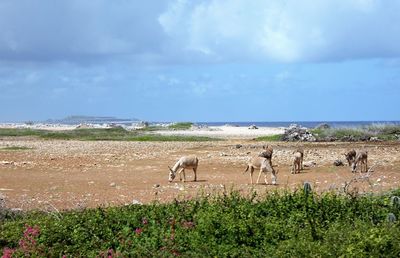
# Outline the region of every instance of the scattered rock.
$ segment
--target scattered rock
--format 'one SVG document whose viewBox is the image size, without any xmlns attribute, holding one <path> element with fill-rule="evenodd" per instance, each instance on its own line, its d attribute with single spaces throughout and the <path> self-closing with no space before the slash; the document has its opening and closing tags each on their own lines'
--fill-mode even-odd
<svg viewBox="0 0 400 258">
<path fill-rule="evenodd" d="M 309 162 L 304 162 L 303 165 L 305 167 L 316 167 L 317 163 L 313 161 L 307 161 Z"/>
<path fill-rule="evenodd" d="M 282 140 L 287 141 L 298 141 L 315 142 L 316 140 L 315 136 L 310 132 L 309 132 L 307 128 L 301 127 L 300 126 L 296 124 L 292 124 L 286 129 L 285 130 L 283 137 L 282 135 Z"/>
<path fill-rule="evenodd" d="M 133 199 L 132 202 L 133 205 L 142 205 L 142 202 L 139 201 L 135 199 Z"/>
<path fill-rule="evenodd" d="M 76 125 L 76 129 L 86 129 L 93 128 L 95 127 L 91 124 L 82 123 L 80 124 L 77 126 Z"/>
<path fill-rule="evenodd" d="M 258 129 L 258 127 L 257 126 L 253 124 L 254 125 L 249 126 L 248 129 Z"/>
<path fill-rule="evenodd" d="M 323 141 L 330 142 L 334 142 L 338 140 L 339 139 L 333 136 L 328 136 L 324 138 L 323 137 Z"/>
<path fill-rule="evenodd" d="M 240 149 L 243 145 L 239 144 L 236 144 L 235 147 L 236 149 Z"/>
<path fill-rule="evenodd" d="M 113 183 L 110 183 L 111 188 L 112 187 L 116 187 L 116 183 L 115 182 L 111 182 Z"/>
<path fill-rule="evenodd" d="M 0 210 L 3 208 L 5 208 L 5 196 L 4 195 L 0 193 Z"/>
<path fill-rule="evenodd" d="M 58 189 L 58 187 L 57 186 L 53 186 L 49 188 L 51 189 L 49 190 L 54 191 Z"/>
<path fill-rule="evenodd" d="M 335 160 L 333 163 L 334 166 L 344 166 L 344 164 L 342 160 Z"/>
<path fill-rule="evenodd" d="M 373 142 L 382 142 L 382 140 L 377 137 L 370 137 L 370 139 L 369 140 Z"/>
<path fill-rule="evenodd" d="M 320 123 L 322 124 L 318 124 L 315 128 L 316 129 L 330 129 L 331 127 L 329 124 L 325 123 Z"/>
<path fill-rule="evenodd" d="M 345 135 L 347 136 L 343 136 L 341 139 L 342 142 L 354 142 L 358 140 L 353 136 L 351 135 Z"/>
<path fill-rule="evenodd" d="M 12 161 L 0 161 L 0 164 L 5 165 L 11 165 L 15 163 Z"/>
<path fill-rule="evenodd" d="M 160 187 L 160 184 L 156 184 L 152 187 L 156 188 Z"/>
<path fill-rule="evenodd" d="M 226 153 L 222 152 L 221 151 L 220 156 L 228 156 Z"/>
</svg>

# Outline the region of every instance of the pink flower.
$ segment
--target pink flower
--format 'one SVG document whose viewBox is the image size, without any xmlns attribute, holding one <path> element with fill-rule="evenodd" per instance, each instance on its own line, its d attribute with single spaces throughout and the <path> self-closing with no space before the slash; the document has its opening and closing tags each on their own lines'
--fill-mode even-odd
<svg viewBox="0 0 400 258">
<path fill-rule="evenodd" d="M 11 249 L 7 247 L 3 249 L 3 253 L 2 258 L 11 258 L 13 254 L 15 251 L 14 249 Z"/>
<path fill-rule="evenodd" d="M 142 221 L 143 224 L 146 225 L 148 224 L 148 220 L 145 218 L 143 218 Z"/>
<path fill-rule="evenodd" d="M 183 227 L 189 229 L 194 227 L 195 226 L 194 222 L 190 221 L 184 221 L 183 223 Z"/>
<path fill-rule="evenodd" d="M 180 256 L 180 253 L 176 250 L 171 250 L 171 253 L 176 256 Z"/>
<path fill-rule="evenodd" d="M 136 234 L 139 235 L 143 232 L 143 229 L 141 228 L 136 228 L 135 231 Z"/>
</svg>

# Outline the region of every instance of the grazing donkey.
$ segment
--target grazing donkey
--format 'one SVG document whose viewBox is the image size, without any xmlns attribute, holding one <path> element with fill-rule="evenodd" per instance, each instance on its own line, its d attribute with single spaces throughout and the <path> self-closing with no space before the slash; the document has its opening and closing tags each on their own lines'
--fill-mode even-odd
<svg viewBox="0 0 400 258">
<path fill-rule="evenodd" d="M 300 170 L 303 169 L 303 162 L 304 152 L 301 150 L 296 150 L 293 154 L 293 160 L 291 173 L 293 174 L 300 173 Z"/>
<path fill-rule="evenodd" d="M 253 184 L 253 173 L 255 169 L 260 169 L 260 173 L 259 175 L 256 183 L 258 184 L 261 173 L 262 171 L 264 174 L 264 179 L 266 184 L 268 184 L 266 176 L 267 172 L 271 172 L 272 184 L 276 185 L 277 175 L 277 171 L 273 168 L 271 160 L 263 157 L 253 157 L 248 163 L 246 169 L 243 173 L 247 172 L 250 168 L 250 174 L 251 184 Z"/>
<path fill-rule="evenodd" d="M 347 161 L 350 167 L 356 157 L 356 152 L 353 148 L 353 150 L 351 150 L 346 153 L 344 153 L 345 156 Z"/>
<path fill-rule="evenodd" d="M 268 159 L 271 160 L 272 160 L 273 148 L 269 145 L 265 146 L 264 144 L 263 149 L 263 151 L 258 154 L 259 157 L 263 157 Z"/>
<path fill-rule="evenodd" d="M 194 173 L 194 181 L 197 181 L 197 176 L 198 158 L 195 156 L 183 156 L 177 161 L 173 167 L 173 168 L 168 167 L 170 171 L 169 174 L 169 182 L 172 182 L 175 177 L 176 177 L 176 173 L 179 173 L 180 177 L 181 182 L 182 181 L 182 177 L 181 173 L 183 173 L 183 182 L 185 182 L 185 169 L 193 169 Z"/>
<path fill-rule="evenodd" d="M 353 162 L 351 168 L 352 166 L 352 173 L 355 173 L 357 169 L 357 167 L 359 163 L 361 164 L 360 173 L 363 172 L 368 172 L 367 160 L 368 158 L 368 152 L 366 151 L 359 151 L 356 156 Z"/>
</svg>

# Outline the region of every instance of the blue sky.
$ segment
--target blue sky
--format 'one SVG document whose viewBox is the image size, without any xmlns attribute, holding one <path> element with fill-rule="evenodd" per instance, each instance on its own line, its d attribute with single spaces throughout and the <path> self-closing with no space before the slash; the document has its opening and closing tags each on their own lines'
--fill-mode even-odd
<svg viewBox="0 0 400 258">
<path fill-rule="evenodd" d="M 0 121 L 22 121 L 64 117 L 70 115 L 90 115 L 135 118 L 150 121 L 269 121 L 356 120 L 400 120 L 400 15 L 400 1 L 394 0 L 251 0 L 197 0 L 134 1 L 118 0 L 113 1 L 99 0 L 84 1 L 76 0 L 0 0 Z"/>
</svg>

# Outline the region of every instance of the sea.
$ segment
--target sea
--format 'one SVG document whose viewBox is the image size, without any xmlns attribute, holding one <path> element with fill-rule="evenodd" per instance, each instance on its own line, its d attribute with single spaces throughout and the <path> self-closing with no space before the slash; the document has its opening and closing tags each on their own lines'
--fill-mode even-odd
<svg viewBox="0 0 400 258">
<path fill-rule="evenodd" d="M 278 122 L 274 121 L 268 122 L 261 122 L 249 121 L 247 122 L 196 122 L 195 124 L 199 125 L 214 126 L 221 126 L 225 125 L 238 126 L 242 127 L 243 126 L 247 126 L 254 125 L 258 127 L 288 127 L 293 124 L 296 124 L 303 127 L 312 128 L 322 124 L 327 124 L 333 128 L 343 128 L 360 127 L 374 125 L 400 125 L 400 121 L 286 121 Z"/>
<path fill-rule="evenodd" d="M 373 121 L 238 121 L 225 121 L 217 122 L 197 121 L 199 122 L 190 121 L 199 126 L 222 126 L 226 125 L 242 127 L 248 127 L 252 125 L 259 127 L 288 127 L 293 124 L 308 128 L 313 128 L 322 124 L 328 124 L 332 128 L 348 128 L 361 127 L 375 125 L 400 125 L 400 120 L 386 121 L 375 120 Z M 56 124 L 64 124 L 68 125 L 85 123 L 90 124 L 116 124 L 129 126 L 133 124 L 142 123 L 139 119 L 123 119 L 112 117 L 94 117 L 76 116 L 72 116 L 65 119 L 55 120 L 50 119 L 42 122 L 35 122 L 33 123 Z M 164 125 L 173 123 L 176 121 L 147 121 L 151 125 Z"/>
</svg>

